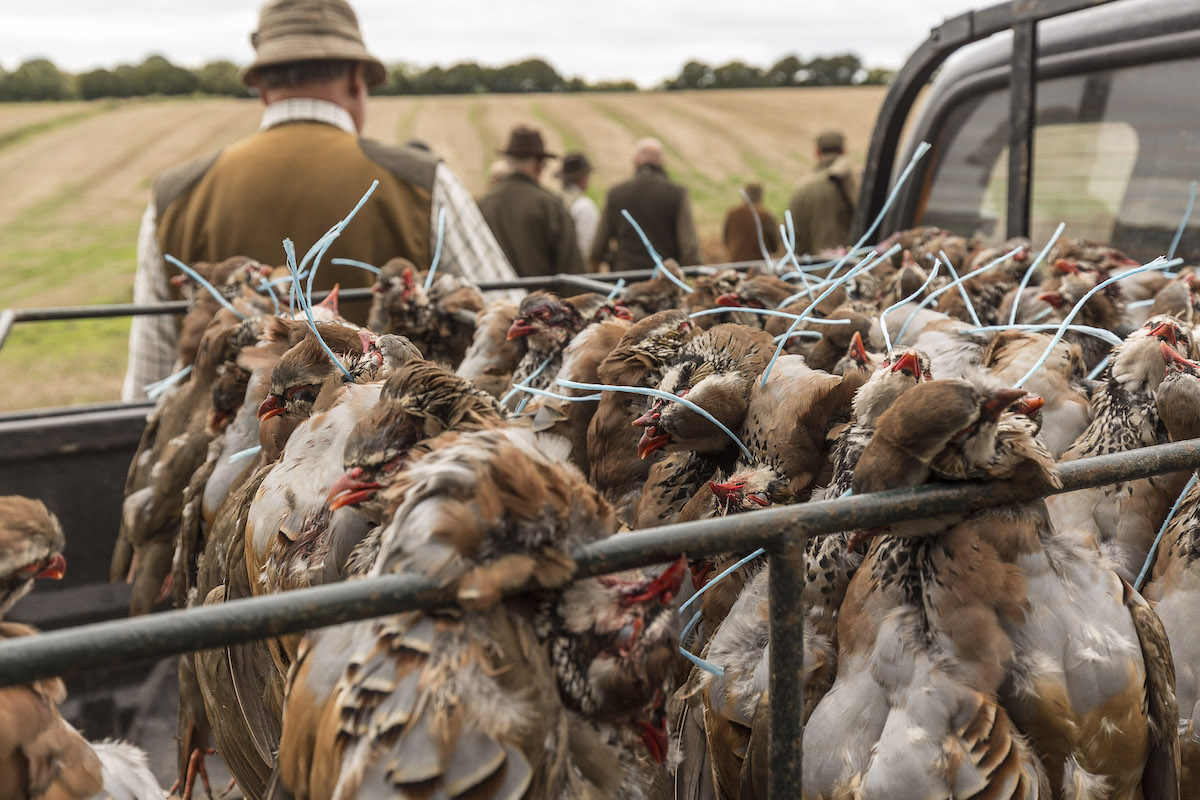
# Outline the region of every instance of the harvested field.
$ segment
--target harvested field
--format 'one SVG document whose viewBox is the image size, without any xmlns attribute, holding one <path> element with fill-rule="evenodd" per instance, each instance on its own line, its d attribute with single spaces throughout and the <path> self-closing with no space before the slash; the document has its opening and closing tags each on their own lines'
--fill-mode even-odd
<svg viewBox="0 0 1200 800">
<path fill-rule="evenodd" d="M 483 190 L 487 168 L 513 125 L 524 122 L 541 128 L 551 150 L 585 149 L 597 167 L 589 193 L 600 202 L 607 187 L 628 177 L 632 143 L 641 136 L 658 136 L 667 146 L 669 172 L 689 187 L 707 259 L 720 260 L 719 227 L 725 209 L 739 201 L 737 188 L 750 178 L 763 181 L 768 207 L 779 211 L 786 203 L 790 188 L 810 167 L 813 136 L 821 128 L 834 124 L 847 130 L 850 154 L 861 161 L 884 89 L 875 87 L 755 90 L 666 93 L 421 97 L 372 99 L 366 134 L 381 141 L 402 142 L 416 137 L 430 144 L 476 194 Z M 176 163 L 209 152 L 254 130 L 261 110 L 255 100 L 198 99 L 46 104 L 0 104 L 0 308 L 121 302 L 131 299 L 137 227 L 155 174 Z M 115 400 L 124 368 L 127 319 L 33 324 L 18 325 L 0 354 L 0 410 Z M 71 396 L 63 396 L 59 378 L 65 370 L 77 377 Z"/>
</svg>

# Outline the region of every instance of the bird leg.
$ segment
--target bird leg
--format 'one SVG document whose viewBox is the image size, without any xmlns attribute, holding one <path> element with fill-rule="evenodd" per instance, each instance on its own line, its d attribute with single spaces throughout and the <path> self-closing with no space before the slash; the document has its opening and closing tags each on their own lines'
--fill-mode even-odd
<svg viewBox="0 0 1200 800">
<path fill-rule="evenodd" d="M 172 795 L 182 786 L 183 792 L 180 800 L 191 800 L 196 778 L 199 777 L 203 786 L 208 800 L 213 800 L 212 788 L 206 771 L 205 756 L 215 754 L 215 749 L 194 748 L 189 758 L 185 775 L 182 781 L 178 778 L 168 791 L 168 796 Z"/>
</svg>

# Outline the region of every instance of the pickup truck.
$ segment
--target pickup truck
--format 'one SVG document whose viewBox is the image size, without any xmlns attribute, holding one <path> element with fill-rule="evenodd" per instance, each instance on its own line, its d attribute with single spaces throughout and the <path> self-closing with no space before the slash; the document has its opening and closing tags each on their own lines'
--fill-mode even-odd
<svg viewBox="0 0 1200 800">
<path fill-rule="evenodd" d="M 1200 107 L 1185 90 L 1200 73 L 1200 17 L 1191 0 L 1015 0 L 953 17 L 935 28 L 897 75 L 883 103 L 870 144 L 856 219 L 857 232 L 865 231 L 884 206 L 897 176 L 922 140 L 934 145 L 891 205 L 878 230 L 883 234 L 917 225 L 933 225 L 995 241 L 1021 234 L 1043 242 L 1061 220 L 1072 234 L 1110 243 L 1146 261 L 1168 249 L 1188 202 L 1192 182 L 1200 178 Z M 108 582 L 108 564 L 118 525 L 126 469 L 141 437 L 149 403 L 69 407 L 0 414 L 0 492 L 41 497 L 72 534 L 67 579 L 25 598 L 9 616 L 47 630 L 126 615 L 129 589 Z M 63 713 L 93 737 L 126 735 L 139 704 L 145 664 L 69 678 L 70 699 Z M 0 312 L 0 347 L 13 323 L 164 311 L 111 306 L 79 309 L 26 309 Z M 1200 213 L 1184 231 L 1177 253 L 1192 261 L 1200 256 Z M 560 279 L 518 281 L 521 286 L 554 288 Z M 182 311 L 181 304 L 169 304 L 168 313 Z"/>
</svg>

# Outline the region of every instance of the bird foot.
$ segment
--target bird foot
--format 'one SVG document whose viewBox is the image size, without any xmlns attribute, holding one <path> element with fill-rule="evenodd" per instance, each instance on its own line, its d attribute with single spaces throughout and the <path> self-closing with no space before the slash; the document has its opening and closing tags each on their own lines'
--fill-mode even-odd
<svg viewBox="0 0 1200 800">
<path fill-rule="evenodd" d="M 181 779 L 177 779 L 168 791 L 167 795 L 173 797 L 182 786 L 183 792 L 180 800 L 192 800 L 193 791 L 196 778 L 199 777 L 203 786 L 208 800 L 213 800 L 212 788 L 207 773 L 204 759 L 206 755 L 216 754 L 214 749 L 193 748 L 189 758 L 185 776 Z M 226 793 L 230 790 L 226 788 Z"/>
</svg>

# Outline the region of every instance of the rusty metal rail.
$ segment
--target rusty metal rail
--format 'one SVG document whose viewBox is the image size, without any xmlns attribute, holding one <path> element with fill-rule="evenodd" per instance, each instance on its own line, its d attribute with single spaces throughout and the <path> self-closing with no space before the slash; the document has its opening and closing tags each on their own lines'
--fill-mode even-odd
<svg viewBox="0 0 1200 800">
<path fill-rule="evenodd" d="M 802 777 L 803 638 L 802 632 L 805 540 L 815 536 L 944 514 L 960 513 L 1039 497 L 1037 491 L 1017 483 L 934 484 L 647 529 L 597 542 L 574 553 L 579 578 L 671 561 L 684 551 L 691 557 L 766 548 L 770 559 L 770 798 L 793 797 Z M 419 576 L 395 575 L 353 581 L 137 618 L 76 627 L 0 643 L 0 686 L 24 683 L 53 675 L 65 675 L 117 664 L 218 647 L 393 613 L 454 605 L 454 594 Z M 1062 492 L 1200 467 L 1200 440 L 1193 440 L 1061 464 Z"/>
</svg>

